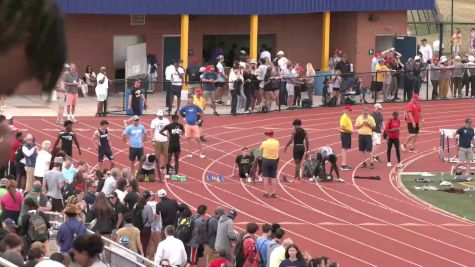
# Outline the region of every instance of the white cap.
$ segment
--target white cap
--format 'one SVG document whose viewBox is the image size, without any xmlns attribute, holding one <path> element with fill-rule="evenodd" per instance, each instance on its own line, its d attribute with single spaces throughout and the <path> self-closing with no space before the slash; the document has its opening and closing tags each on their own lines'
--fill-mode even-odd
<svg viewBox="0 0 475 267">
<path fill-rule="evenodd" d="M 66 63 L 65 63 L 63 67 L 64 68 L 68 68 L 69 70 L 70 66 L 70 65 Z"/>
<path fill-rule="evenodd" d="M 11 120 L 13 117 L 14 116 L 10 113 L 5 113 L 5 117 L 7 120 Z"/>
<path fill-rule="evenodd" d="M 199 72 L 202 72 L 200 73 L 205 72 L 206 68 L 204 67 L 200 67 Z"/>
<path fill-rule="evenodd" d="M 164 114 L 163 110 L 160 110 L 160 108 L 157 112 L 157 116 L 164 116 Z"/>
<path fill-rule="evenodd" d="M 382 109 L 382 105 L 380 103 L 376 103 L 374 106 L 374 108 Z"/>
<path fill-rule="evenodd" d="M 257 64 L 257 60 L 256 59 L 252 59 L 252 61 L 251 59 L 249 63 L 252 64 Z"/>
<path fill-rule="evenodd" d="M 421 57 L 419 56 L 415 56 L 414 59 L 416 61 L 421 59 Z"/>
<path fill-rule="evenodd" d="M 284 52 L 281 50 L 277 52 L 277 55 L 284 55 Z"/>
<path fill-rule="evenodd" d="M 472 63 L 475 62 L 475 57 L 472 55 L 471 54 L 468 58 L 468 61 Z"/>
<path fill-rule="evenodd" d="M 461 57 L 460 56 L 456 56 L 455 59 L 456 60 L 461 60 Z"/>
<path fill-rule="evenodd" d="M 446 56 L 442 56 L 440 59 L 440 63 L 444 63 L 448 61 Z"/>
<path fill-rule="evenodd" d="M 165 189 L 159 189 L 157 193 L 158 197 L 162 198 L 167 196 L 167 191 L 166 193 Z"/>
</svg>

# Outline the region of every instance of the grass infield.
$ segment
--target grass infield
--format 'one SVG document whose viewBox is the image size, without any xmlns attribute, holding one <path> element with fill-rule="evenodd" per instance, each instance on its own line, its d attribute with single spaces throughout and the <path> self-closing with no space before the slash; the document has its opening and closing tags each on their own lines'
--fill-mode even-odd
<svg viewBox="0 0 475 267">
<path fill-rule="evenodd" d="M 475 191 L 467 191 L 462 194 L 454 193 L 450 193 L 442 191 L 420 190 L 416 190 L 415 187 L 419 187 L 431 185 L 441 189 L 447 189 L 451 187 L 447 186 L 439 186 L 440 182 L 445 180 L 453 183 L 456 189 L 463 189 L 469 187 L 475 188 L 475 181 L 464 183 L 454 182 L 452 176 L 448 173 L 434 173 L 436 176 L 424 177 L 420 175 L 408 174 L 402 174 L 401 177 L 402 182 L 407 189 L 418 198 L 439 208 L 447 211 L 451 213 L 470 220 L 475 221 Z M 416 178 L 426 178 L 430 180 L 430 182 L 417 182 Z"/>
</svg>

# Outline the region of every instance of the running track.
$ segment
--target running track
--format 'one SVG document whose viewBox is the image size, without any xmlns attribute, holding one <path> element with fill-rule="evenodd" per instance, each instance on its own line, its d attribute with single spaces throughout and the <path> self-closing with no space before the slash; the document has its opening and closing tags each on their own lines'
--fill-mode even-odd
<svg viewBox="0 0 475 267">
<path fill-rule="evenodd" d="M 208 140 L 204 147 L 207 159 L 198 159 L 197 154 L 191 159 L 183 158 L 179 170 L 188 177 L 188 182 L 144 183 L 142 187 L 154 191 L 165 187 L 169 195 L 193 207 L 206 203 L 209 214 L 219 205 L 237 210 L 239 214 L 236 220 L 237 229 L 242 230 L 247 222 L 280 222 L 287 233 L 303 250 L 307 250 L 315 257 L 325 255 L 345 266 L 473 266 L 475 258 L 475 224 L 431 207 L 415 199 L 399 186 L 399 171 L 446 171 L 450 166 L 439 161 L 435 149 L 439 141 L 438 128 L 456 128 L 461 126 L 465 117 L 475 115 L 474 100 L 451 101 L 423 102 L 424 121 L 418 143 L 418 153 L 402 153 L 403 162 L 407 165 L 404 169 L 387 168 L 385 162 L 376 165 L 375 170 L 362 170 L 357 167 L 363 162 L 357 148 L 357 134 L 353 135 L 353 148 L 349 154 L 349 165 L 354 167 L 353 171 L 341 172 L 346 183 L 323 183 L 317 184 L 304 181 L 300 184 L 290 184 L 279 181 L 277 199 L 264 199 L 262 185 L 251 185 L 230 176 L 234 159 L 243 146 L 258 147 L 263 140 L 265 129 L 272 129 L 283 148 L 288 140 L 292 127 L 292 119 L 300 118 L 309 135 L 311 148 L 315 149 L 323 145 L 332 146 L 337 154 L 341 152 L 338 128 L 338 122 L 343 108 L 325 108 L 233 117 L 227 116 L 205 117 L 205 129 Z M 37 140 L 54 140 L 60 127 L 54 123 L 55 118 L 35 117 L 16 117 L 17 127 L 33 133 Z M 75 150 L 76 159 L 84 159 L 94 166 L 97 157 L 90 138 L 100 119 L 92 117 L 81 117 L 75 127 L 83 152 L 80 157 Z M 111 139 L 119 167 L 128 166 L 126 145 L 119 139 L 123 128 L 122 117 L 110 117 Z M 285 154 L 282 148 L 279 169 L 280 175 L 292 176 L 294 167 L 291 150 Z M 384 104 L 383 114 L 387 119 L 395 109 L 402 115 L 405 104 Z M 207 182 L 206 175 L 208 171 L 225 175 L 227 179 L 223 183 Z M 380 181 L 353 179 L 357 175 L 378 175 L 382 177 Z M 195 143 L 182 145 L 182 157 L 191 149 L 196 152 Z M 364 106 L 355 106 L 351 116 L 354 122 Z M 142 117 L 142 123 L 149 127 L 152 117 Z M 386 143 L 383 141 L 381 158 L 385 160 Z M 407 129 L 402 129 L 402 141 L 407 137 Z M 147 142 L 146 152 L 152 152 L 151 142 Z"/>
</svg>

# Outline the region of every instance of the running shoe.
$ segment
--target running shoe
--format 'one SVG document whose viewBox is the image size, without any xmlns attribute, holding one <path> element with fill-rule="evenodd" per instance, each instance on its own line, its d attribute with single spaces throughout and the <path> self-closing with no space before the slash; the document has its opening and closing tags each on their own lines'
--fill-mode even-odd
<svg viewBox="0 0 475 267">
<path fill-rule="evenodd" d="M 345 182 L 345 180 L 341 178 L 338 178 L 337 181 L 340 182 Z"/>
<path fill-rule="evenodd" d="M 266 198 L 270 198 L 270 194 L 268 193 L 264 193 L 264 197 Z"/>
<path fill-rule="evenodd" d="M 398 163 L 397 167 L 400 168 L 404 167 L 404 164 L 402 163 Z"/>
<path fill-rule="evenodd" d="M 219 114 L 215 111 L 213 114 L 216 116 L 219 116 Z"/>
<path fill-rule="evenodd" d="M 361 168 L 367 168 L 367 164 L 368 163 L 364 162 L 363 163 L 361 166 Z"/>
<path fill-rule="evenodd" d="M 412 153 L 417 153 L 419 152 L 415 149 L 409 149 L 409 152 Z"/>
<path fill-rule="evenodd" d="M 407 146 L 405 144 L 401 144 L 401 149 L 402 151 L 406 151 L 407 150 Z"/>
<path fill-rule="evenodd" d="M 187 153 L 187 158 L 192 158 L 193 156 L 190 152 L 188 155 Z"/>
<path fill-rule="evenodd" d="M 372 161 L 369 165 L 369 169 L 374 169 L 374 164 Z"/>
<path fill-rule="evenodd" d="M 203 154 L 201 154 L 198 156 L 202 159 L 206 158 L 207 157 Z"/>
<path fill-rule="evenodd" d="M 169 173 L 168 175 L 167 173 L 165 176 L 165 179 L 169 179 L 170 177 Z"/>
<path fill-rule="evenodd" d="M 207 141 L 204 136 L 201 136 L 200 139 L 201 142 L 206 142 Z"/>
<path fill-rule="evenodd" d="M 248 183 L 252 183 L 252 179 L 249 177 L 248 176 L 247 181 Z"/>
<path fill-rule="evenodd" d="M 269 196 L 272 198 L 277 198 L 276 193 L 273 193 Z"/>
<path fill-rule="evenodd" d="M 387 165 L 387 167 L 392 167 L 392 163 L 390 162 L 388 162 Z"/>
<path fill-rule="evenodd" d="M 342 167 L 341 165 L 340 170 L 345 171 L 351 170 L 353 169 L 349 166 L 345 165 L 343 166 Z"/>
<path fill-rule="evenodd" d="M 259 174 L 257 182 L 258 181 L 259 182 L 263 182 L 263 178 L 261 174 L 260 176 Z"/>
<path fill-rule="evenodd" d="M 380 156 L 375 156 L 377 157 L 373 157 L 373 162 L 380 163 L 381 161 L 379 157 Z"/>
<path fill-rule="evenodd" d="M 315 178 L 313 177 L 311 178 L 309 178 L 309 182 L 315 182 Z"/>
</svg>

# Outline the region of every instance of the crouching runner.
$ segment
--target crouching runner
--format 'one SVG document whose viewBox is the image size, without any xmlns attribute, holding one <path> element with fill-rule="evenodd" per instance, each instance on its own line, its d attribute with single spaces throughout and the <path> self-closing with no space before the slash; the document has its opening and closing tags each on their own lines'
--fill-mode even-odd
<svg viewBox="0 0 475 267">
<path fill-rule="evenodd" d="M 321 147 L 318 152 L 316 157 L 317 161 L 317 164 L 315 168 L 313 178 L 309 180 L 314 182 L 317 177 L 319 182 L 320 181 L 327 181 L 332 179 L 327 177 L 326 168 L 326 161 L 330 162 L 331 167 L 330 168 L 329 176 L 332 176 L 333 170 L 337 176 L 337 181 L 340 182 L 344 182 L 344 181 L 340 176 L 338 168 L 336 163 L 337 161 L 337 156 L 335 155 L 330 147 Z"/>
</svg>

